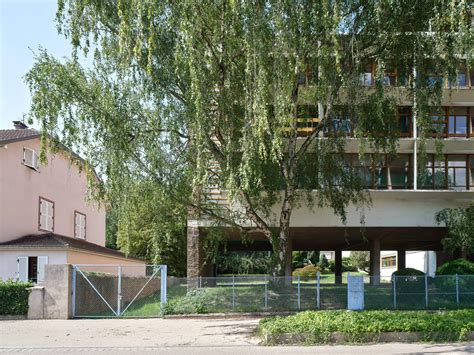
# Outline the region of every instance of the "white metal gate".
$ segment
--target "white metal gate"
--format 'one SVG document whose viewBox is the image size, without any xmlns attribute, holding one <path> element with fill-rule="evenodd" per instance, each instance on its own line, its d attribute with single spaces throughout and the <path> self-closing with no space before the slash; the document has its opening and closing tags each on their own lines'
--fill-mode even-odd
<svg viewBox="0 0 474 355">
<path fill-rule="evenodd" d="M 167 265 L 122 265 L 74 264 L 73 268 L 72 283 L 72 312 L 74 318 L 140 317 L 160 316 L 162 307 L 167 302 Z"/>
</svg>

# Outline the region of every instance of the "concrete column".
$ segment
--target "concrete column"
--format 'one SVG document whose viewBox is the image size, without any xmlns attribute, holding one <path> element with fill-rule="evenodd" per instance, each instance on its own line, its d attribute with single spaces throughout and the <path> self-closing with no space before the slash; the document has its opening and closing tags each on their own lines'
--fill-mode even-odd
<svg viewBox="0 0 474 355">
<path fill-rule="evenodd" d="M 370 266 L 371 284 L 376 285 L 380 284 L 380 241 L 378 238 L 370 241 Z"/>
<path fill-rule="evenodd" d="M 397 252 L 397 269 L 398 271 L 402 269 L 406 268 L 406 250 L 404 249 L 398 249 Z"/>
<path fill-rule="evenodd" d="M 337 284 L 341 284 L 342 282 L 342 250 L 335 250 L 335 283 Z"/>
<path fill-rule="evenodd" d="M 191 226 L 188 225 L 187 230 L 187 278 L 198 278 L 201 274 L 201 270 L 203 262 L 202 251 L 202 242 L 200 239 L 200 232 L 199 227 Z"/>
</svg>

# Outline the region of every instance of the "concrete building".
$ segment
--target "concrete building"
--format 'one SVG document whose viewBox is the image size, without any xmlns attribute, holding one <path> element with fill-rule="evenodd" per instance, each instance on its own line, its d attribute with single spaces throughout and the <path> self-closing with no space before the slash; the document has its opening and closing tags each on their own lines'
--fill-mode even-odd
<svg viewBox="0 0 474 355">
<path fill-rule="evenodd" d="M 87 179 L 84 170 L 84 161 L 77 155 L 62 148 L 56 154 L 48 156 L 48 163 L 44 165 L 39 162 L 40 142 L 40 135 L 38 131 L 28 128 L 18 120 L 15 124 L 16 129 L 0 131 L 0 279 L 10 278 L 38 282 L 43 281 L 45 264 L 131 264 L 142 263 L 144 261 L 126 258 L 124 254 L 105 247 L 105 208 L 87 199 L 88 195 Z"/>
<path fill-rule="evenodd" d="M 388 73 L 384 84 L 396 98 L 398 108 L 399 138 L 396 157 L 382 155 L 381 159 L 367 159 L 373 163 L 367 164 L 359 157 L 359 140 L 353 136 L 350 118 L 336 115 L 334 125 L 344 132 L 346 137 L 345 149 L 347 164 L 364 176 L 365 186 L 372 200 L 372 206 L 365 211 L 364 233 L 361 233 L 360 213 L 355 206 L 349 206 L 347 212 L 347 222 L 344 226 L 330 208 L 320 208 L 312 209 L 303 203 L 293 210 L 290 233 L 292 249 L 334 251 L 331 255 L 336 261 L 336 275 L 341 273 L 342 251 L 369 250 L 371 257 L 371 269 L 374 277 L 394 272 L 393 265 L 381 271 L 381 253 L 387 256 L 395 256 L 397 269 L 403 267 L 414 258 L 419 258 L 425 265 L 422 269 L 432 274 L 436 264 L 441 264 L 446 260 L 441 243 L 446 234 L 446 229 L 435 222 L 435 214 L 443 208 L 468 207 L 474 198 L 474 69 L 469 72 L 461 65 L 458 72 L 458 79 L 455 86 L 445 78 L 441 101 L 442 113 L 437 112 L 435 108 L 430 116 L 433 123 L 433 137 L 427 137 L 425 166 L 421 167 L 420 151 L 421 145 L 417 131 L 417 118 L 412 112 L 413 98 L 398 80 L 396 74 Z M 209 275 L 210 268 L 203 267 L 202 241 L 211 222 L 203 218 L 193 216 L 188 219 L 188 276 Z M 252 235 L 253 243 L 243 246 L 238 232 L 229 227 L 223 227 L 227 238 L 227 249 L 271 250 L 270 244 L 262 235 Z M 363 76 L 369 91 L 374 84 L 374 66 L 372 65 Z M 319 119 L 308 117 L 308 125 L 299 130 L 302 140 L 312 129 L 312 124 Z M 216 191 L 213 198 L 219 203 L 227 203 L 226 191 Z M 438 131 L 442 136 L 442 156 L 437 155 L 435 137 Z M 279 215 L 278 206 L 273 206 L 272 213 Z M 311 90 L 311 86 L 301 87 L 300 92 Z M 318 112 L 318 107 L 312 107 L 307 112 Z M 371 158 L 372 151 L 366 150 L 367 158 Z M 237 203 L 230 208 L 241 208 Z M 324 139 L 326 133 L 322 133 L 319 139 Z M 384 251 L 393 251 L 388 255 Z"/>
</svg>

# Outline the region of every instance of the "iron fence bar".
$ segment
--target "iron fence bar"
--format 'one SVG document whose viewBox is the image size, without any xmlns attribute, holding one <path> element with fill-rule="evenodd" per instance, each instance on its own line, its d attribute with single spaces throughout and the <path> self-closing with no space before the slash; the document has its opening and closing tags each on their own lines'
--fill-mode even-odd
<svg viewBox="0 0 474 355">
<path fill-rule="evenodd" d="M 317 286 L 316 290 L 317 290 L 316 294 L 317 300 L 317 309 L 320 309 L 320 273 L 318 270 L 317 275 Z"/>
<path fill-rule="evenodd" d="M 73 265 L 72 276 L 72 317 L 74 318 L 76 315 L 76 295 L 77 297 L 76 288 L 76 265 Z"/>
<path fill-rule="evenodd" d="M 396 286 L 396 282 L 397 276 L 393 276 L 393 299 L 394 309 L 397 309 L 397 301 Z"/>
<path fill-rule="evenodd" d="M 301 309 L 300 296 L 300 275 L 298 272 L 298 283 L 297 287 L 298 291 L 298 307 L 299 311 Z"/>
<path fill-rule="evenodd" d="M 115 315 L 116 316 L 118 316 L 116 312 L 105 299 L 91 282 L 85 275 L 78 266 L 77 269 L 80 273 L 85 279 L 93 289 L 104 302 Z M 116 266 L 115 264 L 114 266 Z"/>
<path fill-rule="evenodd" d="M 162 306 L 167 303 L 167 265 L 161 265 L 156 271 L 161 270 L 161 275 L 160 273 L 161 279 L 161 284 L 160 301 L 160 305 Z"/>
<path fill-rule="evenodd" d="M 267 290 L 268 292 L 267 287 L 268 289 L 267 282 L 267 277 L 265 274 L 264 281 L 265 286 L 264 303 L 264 308 L 267 309 L 268 307 L 268 299 Z"/>
<path fill-rule="evenodd" d="M 232 275 L 232 309 L 234 312 L 235 308 L 235 277 L 236 276 Z"/>
<path fill-rule="evenodd" d="M 426 273 L 425 276 L 425 307 L 428 308 L 428 277 Z"/>
<path fill-rule="evenodd" d="M 118 267 L 118 277 L 117 296 L 117 316 L 120 316 L 121 314 L 121 301 L 122 297 L 121 292 L 122 284 L 121 286 L 122 280 L 122 270 L 120 264 Z"/>
<path fill-rule="evenodd" d="M 456 287 L 456 302 L 459 307 L 459 279 L 458 274 L 455 275 Z"/>
</svg>

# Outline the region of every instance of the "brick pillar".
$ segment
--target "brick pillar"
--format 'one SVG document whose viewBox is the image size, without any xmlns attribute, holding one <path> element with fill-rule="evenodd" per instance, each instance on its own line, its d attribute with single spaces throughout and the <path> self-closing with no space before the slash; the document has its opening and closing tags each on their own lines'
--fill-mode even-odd
<svg viewBox="0 0 474 355">
<path fill-rule="evenodd" d="M 380 241 L 378 238 L 370 241 L 370 266 L 371 284 L 376 285 L 380 284 Z"/>
<path fill-rule="evenodd" d="M 338 284 L 342 284 L 342 250 L 335 250 L 335 283 Z"/>
<path fill-rule="evenodd" d="M 397 252 L 397 269 L 398 271 L 402 269 L 406 268 L 406 250 L 404 249 L 398 249 Z"/>
</svg>

